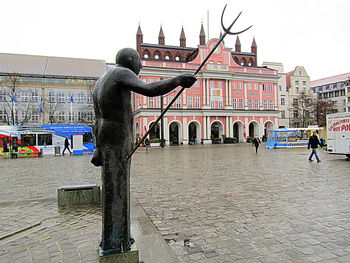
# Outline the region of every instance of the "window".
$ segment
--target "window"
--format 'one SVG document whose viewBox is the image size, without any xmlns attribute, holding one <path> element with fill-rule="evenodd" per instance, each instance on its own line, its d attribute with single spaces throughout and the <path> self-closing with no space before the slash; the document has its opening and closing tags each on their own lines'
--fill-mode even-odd
<svg viewBox="0 0 350 263">
<path fill-rule="evenodd" d="M 195 101 L 194 99 L 195 104 L 195 108 L 200 108 L 200 98 L 201 97 L 198 96 L 194 97 Z"/>
<path fill-rule="evenodd" d="M 214 89 L 214 81 L 210 81 L 210 89 Z"/>
<path fill-rule="evenodd" d="M 79 122 L 84 121 L 84 116 L 83 112 L 78 112 L 78 120 Z"/>
<path fill-rule="evenodd" d="M 154 102 L 153 97 L 149 97 L 148 100 L 148 106 L 149 108 L 153 108 L 154 106 Z"/>
<path fill-rule="evenodd" d="M 254 89 L 257 90 L 258 90 L 258 84 L 254 84 Z"/>
<path fill-rule="evenodd" d="M 256 99 L 254 101 L 254 107 L 255 109 L 259 109 L 259 101 L 260 100 Z"/>
<path fill-rule="evenodd" d="M 218 101 L 218 108 L 221 109 L 223 108 L 223 102 L 222 101 Z"/>
<path fill-rule="evenodd" d="M 55 93 L 53 92 L 49 92 L 48 97 L 49 102 L 55 102 Z"/>
<path fill-rule="evenodd" d="M 262 84 L 262 90 L 265 91 L 267 90 L 267 88 L 265 84 Z"/>
<path fill-rule="evenodd" d="M 22 134 L 21 137 L 22 146 L 35 146 L 36 144 L 36 135 L 34 134 Z"/>
<path fill-rule="evenodd" d="M 75 117 L 74 119 L 74 113 L 69 112 L 68 116 L 68 120 L 71 122 L 74 122 Z"/>
<path fill-rule="evenodd" d="M 28 95 L 26 91 L 22 92 L 21 93 L 21 101 L 26 102 L 28 101 Z"/>
<path fill-rule="evenodd" d="M 181 108 L 182 104 L 182 97 L 180 96 L 176 99 L 175 104 L 175 108 Z"/>
<path fill-rule="evenodd" d="M 188 108 L 192 108 L 193 106 L 193 97 L 189 96 L 187 99 L 187 104 Z"/>
<path fill-rule="evenodd" d="M 263 109 L 266 110 L 268 109 L 268 100 L 264 99 L 263 102 Z"/>
<path fill-rule="evenodd" d="M 293 116 L 294 118 L 298 118 L 298 110 L 293 110 Z"/>
<path fill-rule="evenodd" d="M 284 119 L 285 119 L 285 111 L 281 111 L 281 118 Z"/>
<path fill-rule="evenodd" d="M 64 111 L 60 111 L 58 115 L 58 121 L 60 122 L 64 122 L 65 120 L 65 112 Z"/>
<path fill-rule="evenodd" d="M 280 103 L 281 105 L 285 105 L 285 98 L 281 98 L 281 102 Z"/>
<path fill-rule="evenodd" d="M 77 103 L 84 103 L 84 93 L 80 93 L 78 94 L 77 95 Z"/>
<path fill-rule="evenodd" d="M 58 93 L 57 96 L 57 102 L 62 103 L 64 103 L 65 102 L 65 98 L 64 93 Z"/>
<path fill-rule="evenodd" d="M 273 86 L 274 85 L 270 84 L 269 83 L 268 88 L 269 91 L 273 91 Z"/>
<path fill-rule="evenodd" d="M 297 87 L 295 87 L 296 94 L 300 93 L 299 92 L 299 88 Z"/>
<path fill-rule="evenodd" d="M 305 87 L 306 84 L 306 81 L 302 81 L 302 83 Z"/>
<path fill-rule="evenodd" d="M 168 104 L 170 104 L 170 103 L 174 98 L 174 96 L 168 96 Z M 174 107 L 174 103 L 173 105 L 170 107 Z"/>
<path fill-rule="evenodd" d="M 32 110 L 32 115 L 31 118 L 32 116 L 32 121 L 35 122 L 39 122 L 39 111 L 35 110 L 33 112 Z"/>
<path fill-rule="evenodd" d="M 239 105 L 238 103 L 238 108 L 243 109 L 244 108 L 243 104 L 243 100 L 241 97 L 238 101 Z"/>
<path fill-rule="evenodd" d="M 237 109 L 237 99 L 235 98 L 234 97 L 232 101 L 233 107 L 233 109 Z"/>
<path fill-rule="evenodd" d="M 243 89 L 243 84 L 244 83 L 240 82 L 238 84 L 238 89 Z"/>
<path fill-rule="evenodd" d="M 32 91 L 32 101 L 34 102 L 38 102 L 39 100 L 39 92 L 37 90 L 33 90 L 35 91 Z"/>
<path fill-rule="evenodd" d="M 252 99 L 248 99 L 248 109 L 252 109 Z"/>
<path fill-rule="evenodd" d="M 52 145 L 52 135 L 50 134 L 38 134 L 38 143 L 39 147 L 41 145 Z"/>
<path fill-rule="evenodd" d="M 269 100 L 269 109 L 273 110 L 274 108 L 274 101 L 273 100 Z"/>
<path fill-rule="evenodd" d="M 296 106 L 298 106 L 298 99 L 293 99 L 293 104 L 294 108 Z"/>
<path fill-rule="evenodd" d="M 252 84 L 250 83 L 248 83 L 248 90 L 252 90 Z"/>
<path fill-rule="evenodd" d="M 295 85 L 299 85 L 299 81 L 297 79 L 295 82 Z"/>
</svg>

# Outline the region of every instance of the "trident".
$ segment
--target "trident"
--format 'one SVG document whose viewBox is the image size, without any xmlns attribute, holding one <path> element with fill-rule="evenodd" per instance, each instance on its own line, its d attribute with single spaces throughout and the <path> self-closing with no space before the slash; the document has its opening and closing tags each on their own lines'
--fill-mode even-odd
<svg viewBox="0 0 350 263">
<path fill-rule="evenodd" d="M 223 18 L 224 14 L 227 4 L 226 4 L 222 12 L 221 19 L 221 25 L 224 31 L 224 33 L 220 38 L 216 44 L 211 50 L 209 53 L 194 73 L 194 75 L 197 75 L 201 69 L 217 48 L 226 36 L 227 34 L 232 35 L 237 35 L 242 33 L 246 31 L 252 27 L 252 25 L 241 31 L 237 32 L 232 32 L 230 31 L 232 27 L 238 19 L 242 13 L 242 11 L 240 12 L 236 18 L 231 24 L 228 28 L 225 27 L 223 22 Z M 153 123 L 149 129 L 133 149 L 129 155 L 127 159 L 129 159 L 149 134 L 154 127 L 155 127 L 160 120 L 174 103 L 181 94 L 185 89 L 183 86 L 182 88 L 168 105 L 161 113 L 159 117 Z"/>
</svg>

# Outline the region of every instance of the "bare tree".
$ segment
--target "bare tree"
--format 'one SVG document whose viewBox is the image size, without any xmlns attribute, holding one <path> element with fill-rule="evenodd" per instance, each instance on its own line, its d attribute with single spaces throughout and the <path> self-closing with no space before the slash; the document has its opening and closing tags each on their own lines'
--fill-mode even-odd
<svg viewBox="0 0 350 263">
<path fill-rule="evenodd" d="M 307 126 L 316 124 L 315 115 L 314 117 L 315 109 L 315 101 L 314 97 L 310 94 L 309 93 L 301 92 L 298 97 L 293 103 L 291 109 L 290 107 L 290 112 L 293 114 L 291 118 L 293 122 L 295 127 L 307 127 Z"/>
<path fill-rule="evenodd" d="M 336 113 L 337 111 L 338 110 L 334 107 L 334 103 L 331 100 L 327 99 L 316 99 L 315 102 L 314 112 L 316 119 L 317 124 L 321 126 L 324 126 L 326 122 L 326 116 L 327 114 Z"/>
<path fill-rule="evenodd" d="M 25 124 L 29 122 L 31 116 L 33 103 L 34 99 L 34 92 L 26 88 L 21 87 L 21 83 L 19 74 L 15 73 L 10 73 L 12 74 L 6 75 L 0 86 L 0 98 L 2 103 L 2 107 L 3 112 L 6 117 L 3 121 L 9 125 L 21 125 Z M 19 118 L 19 114 L 20 110 L 22 113 L 22 118 Z M 25 95 L 26 96 L 20 96 Z"/>
<path fill-rule="evenodd" d="M 95 116 L 93 105 L 92 97 L 94 85 L 93 84 L 89 84 L 87 85 L 88 89 L 88 92 L 85 106 L 81 108 L 83 114 L 82 115 L 80 118 L 79 122 L 83 123 L 90 126 L 94 126 Z"/>
<path fill-rule="evenodd" d="M 55 97 L 49 94 L 49 95 L 42 99 L 41 104 L 41 111 L 45 112 L 48 117 L 48 121 L 51 125 L 52 124 L 58 123 L 58 120 L 56 116 L 58 111 L 62 109 L 63 105 L 62 103 L 56 101 Z"/>
</svg>

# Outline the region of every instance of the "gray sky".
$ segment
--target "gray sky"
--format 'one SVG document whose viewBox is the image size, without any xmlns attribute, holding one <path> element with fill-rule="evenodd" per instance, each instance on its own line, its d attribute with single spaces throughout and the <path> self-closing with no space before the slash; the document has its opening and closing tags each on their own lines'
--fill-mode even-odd
<svg viewBox="0 0 350 263">
<path fill-rule="evenodd" d="M 209 30 L 210 38 L 219 37 L 221 27 L 220 22 L 221 13 L 224 5 L 228 4 L 224 20 L 227 26 L 240 11 L 244 11 L 234 27 L 236 31 L 253 24 L 253 28 L 240 35 L 242 51 L 250 52 L 250 47 L 254 35 L 258 46 L 258 65 L 265 61 L 282 62 L 286 73 L 298 66 L 304 66 L 312 80 L 350 72 L 350 33 L 350 0 L 251 0 L 241 1 L 217 0 L 213 1 L 205 0 L 198 1 L 184 0 L 167 1 L 155 0 L 142 1 L 112 0 L 0 0 L 1 8 L 0 22 L 1 28 L 0 53 L 11 53 L 99 59 L 114 62 L 115 52 L 124 47 L 135 48 L 137 27 L 140 22 L 145 43 L 157 43 L 160 25 L 163 25 L 166 45 L 178 45 L 182 24 L 184 27 L 188 46 L 194 47 L 198 46 L 200 27 L 202 20 L 208 37 L 207 20 L 207 10 L 209 10 Z M 227 47 L 234 48 L 235 37 L 228 35 L 224 42 Z"/>
</svg>

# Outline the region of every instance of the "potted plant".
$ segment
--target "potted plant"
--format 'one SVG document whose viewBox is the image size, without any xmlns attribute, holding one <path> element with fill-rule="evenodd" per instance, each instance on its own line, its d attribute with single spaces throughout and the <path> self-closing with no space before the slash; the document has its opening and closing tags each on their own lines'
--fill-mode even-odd
<svg viewBox="0 0 350 263">
<path fill-rule="evenodd" d="M 161 140 L 162 139 L 156 138 L 150 140 L 150 145 L 151 147 L 156 146 L 160 146 Z"/>
<path fill-rule="evenodd" d="M 251 143 L 252 142 L 252 138 L 248 136 L 247 138 L 246 136 L 246 141 L 247 143 Z"/>
<path fill-rule="evenodd" d="M 237 138 L 233 137 L 225 137 L 224 142 L 224 144 L 230 144 L 237 143 L 238 142 Z"/>
<path fill-rule="evenodd" d="M 212 144 L 221 144 L 221 138 L 212 138 Z"/>
</svg>

